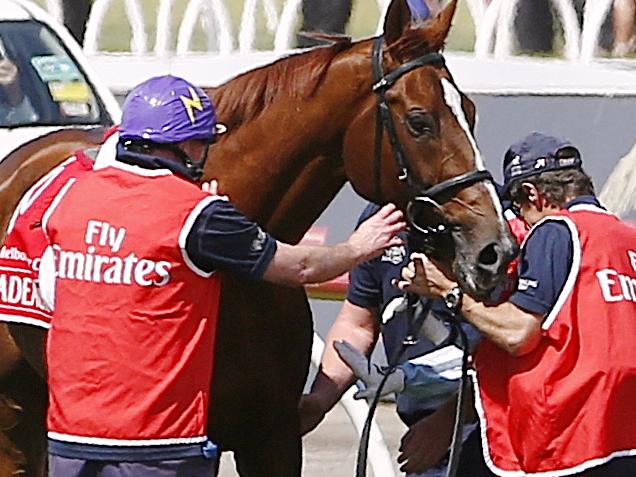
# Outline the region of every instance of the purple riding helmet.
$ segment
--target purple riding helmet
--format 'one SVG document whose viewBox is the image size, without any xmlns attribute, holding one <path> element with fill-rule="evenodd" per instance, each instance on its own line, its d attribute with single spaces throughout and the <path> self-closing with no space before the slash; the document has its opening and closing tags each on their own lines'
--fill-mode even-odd
<svg viewBox="0 0 636 477">
<path fill-rule="evenodd" d="M 133 142 L 144 143 L 151 143 L 156 147 L 165 147 L 177 153 L 187 166 L 202 170 L 207 154 L 207 147 L 198 162 L 188 157 L 175 143 L 191 140 L 198 140 L 212 144 L 219 134 L 224 133 L 227 128 L 217 121 L 216 111 L 210 99 L 202 89 L 179 77 L 167 75 L 152 78 L 136 86 L 128 95 L 124 104 L 121 124 L 119 130 L 120 139 L 124 144 Z"/>
</svg>

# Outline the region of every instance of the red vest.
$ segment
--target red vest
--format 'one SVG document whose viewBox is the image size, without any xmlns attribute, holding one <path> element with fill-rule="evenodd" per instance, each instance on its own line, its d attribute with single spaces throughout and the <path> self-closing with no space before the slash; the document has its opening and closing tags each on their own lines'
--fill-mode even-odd
<svg viewBox="0 0 636 477">
<path fill-rule="evenodd" d="M 581 205 L 546 219 L 566 224 L 572 233 L 574 255 L 571 269 L 563 291 L 543 323 L 543 337 L 538 347 L 527 356 L 513 357 L 487 340 L 482 340 L 476 356 L 476 407 L 480 415 L 485 459 L 491 470 L 501 476 L 539 475 L 552 477 L 575 474 L 618 457 L 636 453 L 636 403 L 636 229 L 594 206 Z"/>
<path fill-rule="evenodd" d="M 117 162 L 117 166 L 96 170 L 69 184 L 62 190 L 45 216 L 44 230 L 56 252 L 57 277 L 54 317 L 47 344 L 50 401 L 48 415 L 49 438 L 60 441 L 102 445 L 157 445 L 190 444 L 205 441 L 207 416 L 220 288 L 219 279 L 198 269 L 189 260 L 184 250 L 186 237 L 199 212 L 215 198 L 164 170 L 146 170 Z"/>
<path fill-rule="evenodd" d="M 0 321 L 32 325 L 44 328 L 50 328 L 51 314 L 42 303 L 37 292 L 37 276 L 42 255 L 48 244 L 41 225 L 44 213 L 60 190 L 69 179 L 78 177 L 92 169 L 92 161 L 82 153 L 77 153 L 38 181 L 21 199 L 9 223 L 6 240 L 0 251 Z"/>
<path fill-rule="evenodd" d="M 513 294 L 517 287 L 519 258 L 517 257 L 509 263 L 506 272 L 506 278 L 498 288 L 492 293 L 490 301 L 494 304 L 498 304 L 508 300 L 509 297 Z M 529 227 L 524 220 L 517 216 L 509 210 L 506 210 L 504 214 L 510 231 L 518 244 L 522 244 L 527 236 L 529 231 Z"/>
</svg>

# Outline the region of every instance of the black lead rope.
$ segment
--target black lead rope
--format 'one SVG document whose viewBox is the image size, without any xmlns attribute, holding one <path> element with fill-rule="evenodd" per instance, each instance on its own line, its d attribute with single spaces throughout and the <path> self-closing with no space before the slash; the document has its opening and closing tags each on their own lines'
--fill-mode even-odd
<svg viewBox="0 0 636 477">
<path fill-rule="evenodd" d="M 466 402 L 469 391 L 469 357 L 470 353 L 468 339 L 465 331 L 459 322 L 457 314 L 454 315 L 453 325 L 459 335 L 463 350 L 462 361 L 462 372 L 457 399 L 457 404 L 454 427 L 450 449 L 450 453 L 446 475 L 446 477 L 455 477 L 457 473 L 463 440 L 463 428 Z"/>
<path fill-rule="evenodd" d="M 369 408 L 368 414 L 361 435 L 356 464 L 356 477 L 367 477 L 368 450 L 372 423 L 384 387 L 388 378 L 396 369 L 409 347 L 418 342 L 412 338 L 418 335 L 415 326 L 421 325 L 429 310 L 422 311 L 422 316 L 415 317 L 415 310 L 419 297 L 412 293 L 405 294 L 408 305 L 406 312 L 409 325 L 409 332 L 395 356 L 391 359 Z M 463 349 L 462 364 L 462 373 L 457 400 L 457 406 L 446 477 L 455 477 L 457 473 L 462 444 L 464 415 L 469 382 L 468 378 L 470 349 L 466 333 L 462 327 L 457 313 L 455 313 L 451 324 L 459 337 Z"/>
<path fill-rule="evenodd" d="M 405 356 L 407 349 L 418 341 L 412 340 L 412 336 L 417 336 L 417 330 L 414 330 L 415 324 L 424 320 L 428 311 L 422 312 L 423 316 L 415 317 L 415 308 L 419 299 L 418 295 L 411 293 L 406 293 L 404 298 L 407 302 L 406 316 L 409 327 L 409 332 L 407 338 L 403 341 L 401 346 L 395 354 L 395 356 L 389 358 L 388 363 L 389 365 L 379 385 L 375 395 L 370 405 L 367 417 L 362 432 L 357 456 L 356 471 L 356 477 L 366 477 L 367 473 L 368 448 L 370 439 L 371 428 L 376 409 L 382 394 L 382 391 L 389 377 L 397 368 L 403 356 Z"/>
</svg>

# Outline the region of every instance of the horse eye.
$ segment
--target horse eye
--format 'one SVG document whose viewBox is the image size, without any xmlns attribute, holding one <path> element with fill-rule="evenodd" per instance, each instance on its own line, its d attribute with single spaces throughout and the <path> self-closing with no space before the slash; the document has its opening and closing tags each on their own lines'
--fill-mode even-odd
<svg viewBox="0 0 636 477">
<path fill-rule="evenodd" d="M 436 122 L 433 116 L 429 113 L 419 111 L 415 112 L 411 112 L 407 114 L 406 122 L 408 127 L 409 133 L 415 137 L 418 137 L 426 135 L 434 135 L 436 130 Z"/>
</svg>

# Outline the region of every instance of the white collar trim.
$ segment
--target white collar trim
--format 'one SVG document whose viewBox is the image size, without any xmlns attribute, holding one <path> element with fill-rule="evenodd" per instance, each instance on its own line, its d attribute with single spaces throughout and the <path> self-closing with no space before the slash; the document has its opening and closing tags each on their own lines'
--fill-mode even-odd
<svg viewBox="0 0 636 477">
<path fill-rule="evenodd" d="M 616 215 L 594 204 L 576 204 L 566 209 L 570 212 L 574 212 L 585 211 L 599 213 L 607 215 L 611 215 L 613 216 Z"/>
</svg>

